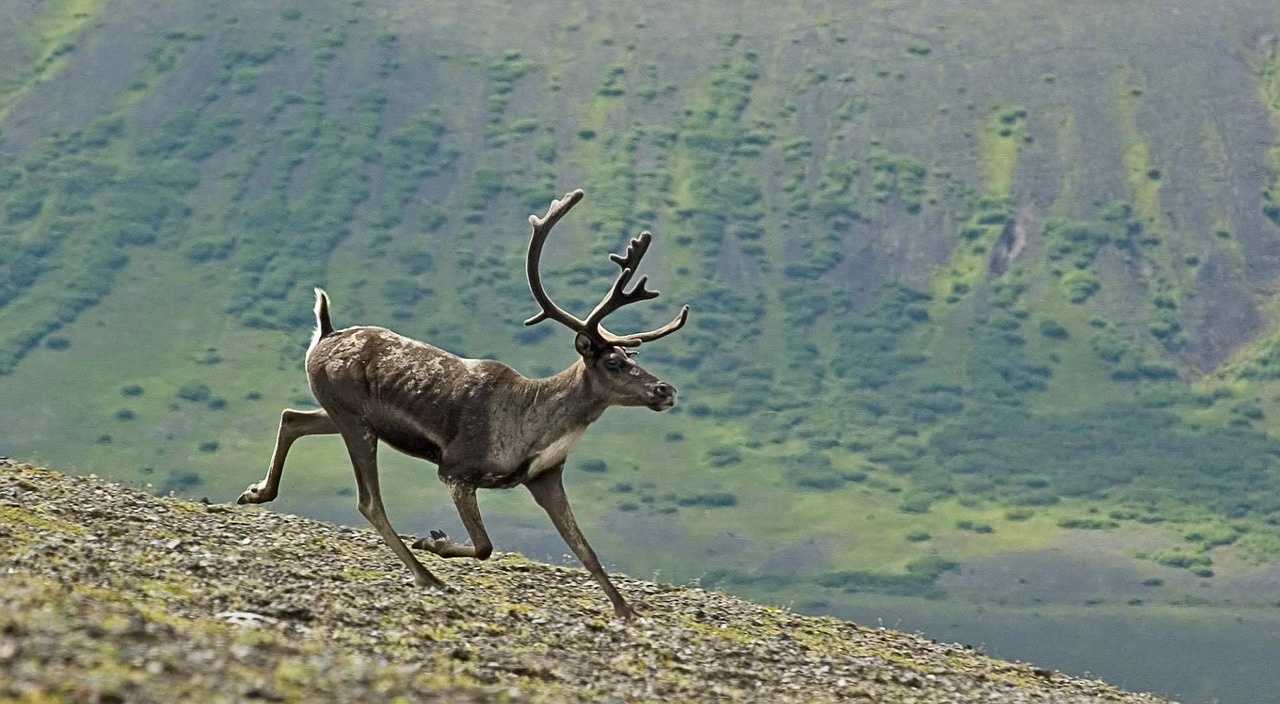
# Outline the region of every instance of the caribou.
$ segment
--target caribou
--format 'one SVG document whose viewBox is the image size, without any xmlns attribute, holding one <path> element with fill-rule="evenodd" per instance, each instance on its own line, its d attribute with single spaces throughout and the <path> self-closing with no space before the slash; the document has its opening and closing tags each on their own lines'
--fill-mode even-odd
<svg viewBox="0 0 1280 704">
<path fill-rule="evenodd" d="M 409 570 L 418 586 L 443 590 L 447 587 L 415 557 L 390 524 L 380 494 L 377 461 L 379 440 L 404 454 L 436 464 L 471 541 L 460 544 L 436 529 L 412 546 L 444 558 L 467 557 L 486 560 L 493 549 L 476 502 L 476 489 L 526 487 L 578 559 L 604 590 L 617 617 L 630 620 L 637 615 L 608 577 L 573 517 L 562 481 L 567 454 L 585 431 L 610 406 L 638 406 L 661 412 L 674 406 L 678 390 L 636 364 L 633 349 L 678 331 L 689 317 L 687 304 L 668 324 L 647 332 L 616 336 L 603 326 L 605 317 L 627 305 L 658 297 L 642 277 L 628 287 L 652 240 L 648 231 L 631 240 L 624 254 L 609 256 L 621 269 L 610 289 L 584 320 L 558 307 L 544 290 L 539 270 L 543 247 L 552 228 L 584 195 L 580 188 L 552 201 L 545 217 L 529 216 L 532 232 L 525 265 L 530 290 L 541 311 L 524 322 L 526 326 L 552 319 L 574 332 L 577 358 L 566 370 L 546 378 L 526 378 L 502 362 L 464 358 L 381 327 L 359 326 L 335 330 L 331 323 L 329 295 L 317 287 L 315 307 L 316 327 L 305 358 L 305 371 L 320 410 L 283 410 L 266 478 L 243 491 L 237 503 L 264 503 L 277 498 L 285 458 L 294 441 L 308 435 L 340 434 L 354 467 L 360 511 Z"/>
</svg>

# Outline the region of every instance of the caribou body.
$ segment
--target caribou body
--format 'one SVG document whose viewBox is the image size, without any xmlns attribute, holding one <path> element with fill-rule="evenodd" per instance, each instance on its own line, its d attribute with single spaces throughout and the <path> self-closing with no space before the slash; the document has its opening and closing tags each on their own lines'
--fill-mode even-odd
<svg viewBox="0 0 1280 704">
<path fill-rule="evenodd" d="M 625 255 L 610 255 L 622 269 L 609 292 L 584 321 L 566 312 L 550 299 L 541 283 L 538 262 L 551 227 L 584 195 L 579 189 L 552 203 L 545 217 L 529 216 L 533 230 L 526 263 L 531 292 L 542 310 L 525 324 L 553 319 L 574 331 L 578 359 L 564 371 L 546 378 L 530 379 L 498 361 L 467 359 L 383 328 L 363 326 L 335 330 L 330 322 L 329 297 L 316 289 L 316 330 L 306 356 L 306 372 L 320 411 L 284 410 L 266 479 L 247 487 L 238 503 L 263 503 L 276 498 L 285 459 L 292 442 L 306 435 L 341 434 L 355 469 L 359 509 L 409 569 L 418 585 L 442 589 L 445 585 L 426 568 L 398 536 L 385 514 L 378 481 L 377 452 L 379 440 L 404 453 L 437 464 L 439 478 L 448 488 L 471 543 L 459 544 L 438 530 L 412 546 L 445 557 L 488 558 L 493 550 L 476 503 L 476 489 L 525 486 L 547 513 L 563 539 L 604 590 L 619 617 L 631 619 L 636 614 L 609 579 L 575 521 L 561 481 L 567 454 L 584 432 L 609 406 L 644 406 L 659 412 L 674 406 L 677 390 L 638 366 L 629 349 L 677 331 L 687 319 L 687 306 L 666 326 L 644 333 L 616 336 L 602 326 L 603 317 L 628 304 L 657 297 L 641 277 L 631 289 L 626 288 L 652 240 L 648 231 L 631 240 Z"/>
</svg>

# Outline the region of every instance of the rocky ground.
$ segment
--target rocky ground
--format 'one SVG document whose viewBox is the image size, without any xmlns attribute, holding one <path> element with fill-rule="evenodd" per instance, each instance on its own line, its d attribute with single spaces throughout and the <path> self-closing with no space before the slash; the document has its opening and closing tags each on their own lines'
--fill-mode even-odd
<svg viewBox="0 0 1280 704">
<path fill-rule="evenodd" d="M 533 563 L 515 554 L 499 554 L 487 562 L 429 558 L 428 566 L 457 590 L 449 595 L 418 590 L 391 551 L 369 530 L 332 525 L 256 507 L 193 503 L 0 459 L 0 701 L 46 702 L 302 701 L 597 702 L 667 701 L 852 702 L 1154 702 L 1162 700 L 1026 665 L 994 660 L 968 647 L 755 605 L 723 594 L 619 578 L 619 585 L 646 617 L 630 625 L 616 620 L 598 587 L 583 571 Z"/>
</svg>

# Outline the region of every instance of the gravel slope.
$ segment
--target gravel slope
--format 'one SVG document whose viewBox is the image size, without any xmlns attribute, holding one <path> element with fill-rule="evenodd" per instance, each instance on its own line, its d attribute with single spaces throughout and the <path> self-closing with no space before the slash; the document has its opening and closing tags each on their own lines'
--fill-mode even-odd
<svg viewBox="0 0 1280 704">
<path fill-rule="evenodd" d="M 259 508 L 191 503 L 0 459 L 0 701 L 172 702 L 177 701 L 343 701 L 558 702 L 575 701 L 1159 702 L 1152 696 L 1122 692 L 1103 683 L 989 658 L 965 647 L 826 618 L 806 617 L 702 590 L 618 578 L 619 586 L 647 617 L 630 625 L 613 620 L 606 600 L 585 571 L 536 564 L 514 554 L 498 554 L 488 562 L 430 559 L 430 568 L 457 589 L 449 595 L 415 589 L 397 559 L 370 530 L 341 527 Z"/>
</svg>

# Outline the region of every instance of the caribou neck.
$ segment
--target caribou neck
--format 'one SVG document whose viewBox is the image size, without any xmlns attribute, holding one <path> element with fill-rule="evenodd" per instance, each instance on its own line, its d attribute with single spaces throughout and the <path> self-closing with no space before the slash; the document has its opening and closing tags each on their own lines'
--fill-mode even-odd
<svg viewBox="0 0 1280 704">
<path fill-rule="evenodd" d="M 583 362 L 579 359 L 569 367 L 554 375 L 543 378 L 530 379 L 524 393 L 527 413 L 540 422 L 559 426 L 565 431 L 588 426 L 600 417 L 609 405 L 608 401 L 592 387 Z"/>
</svg>

